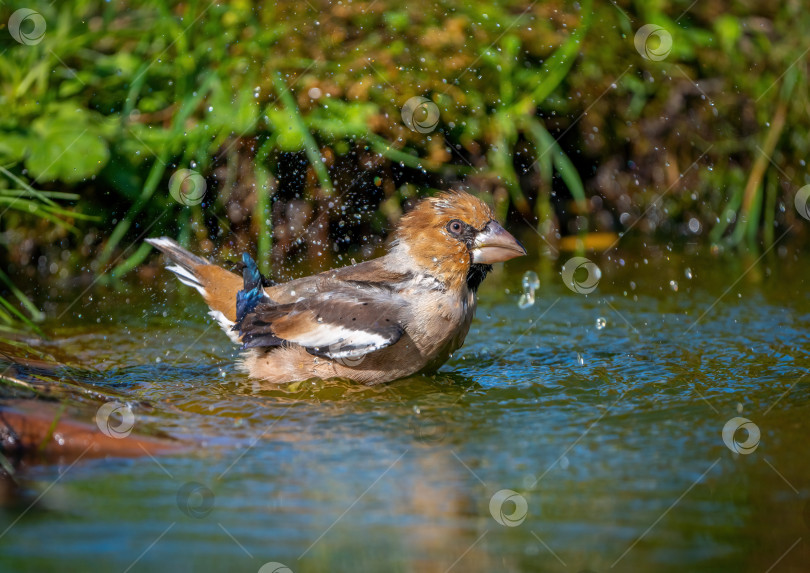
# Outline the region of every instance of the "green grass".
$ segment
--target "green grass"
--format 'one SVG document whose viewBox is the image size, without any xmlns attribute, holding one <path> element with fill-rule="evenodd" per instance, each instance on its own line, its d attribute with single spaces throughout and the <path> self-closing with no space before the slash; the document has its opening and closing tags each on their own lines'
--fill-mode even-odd
<svg viewBox="0 0 810 573">
<path fill-rule="evenodd" d="M 700 220 L 703 240 L 731 246 L 768 247 L 777 230 L 797 222 L 791 195 L 808 180 L 803 162 L 810 147 L 805 36 L 810 13 L 791 3 L 755 8 L 734 2 L 582 3 L 546 2 L 445 2 L 426 8 L 383 0 L 372 3 L 314 4 L 283 2 L 256 7 L 245 1 L 164 3 L 153 0 L 129 4 L 81 0 L 69 3 L 14 2 L 0 6 L 0 22 L 21 6 L 38 10 L 48 25 L 40 43 L 19 45 L 6 30 L 0 36 L 0 166 L 0 207 L 63 228 L 69 240 L 89 228 L 86 213 L 101 232 L 95 271 L 118 277 L 136 268 L 150 253 L 140 242 L 145 235 L 170 234 L 185 243 L 227 243 L 226 250 L 254 245 L 263 272 L 302 252 L 347 252 L 389 229 L 400 209 L 375 210 L 381 205 L 466 181 L 504 217 L 517 213 L 548 237 L 588 230 L 621 232 L 629 226 L 668 238 L 689 236 L 687 221 Z M 208 182 L 203 205 L 182 206 L 170 198 L 167 180 L 180 168 L 197 170 Z M 672 37 L 672 52 L 659 62 L 642 58 L 634 46 L 635 31 L 648 22 L 662 26 Z M 426 96 L 439 108 L 439 123 L 430 134 L 408 130 L 400 116 L 402 106 L 412 96 Z M 7 303 L 33 317 L 26 303 L 6 285 Z M 296 232 L 289 205 L 311 208 Z M 29 218 L 0 218 L 0 234 L 19 227 Z M 19 319 L 6 303 L 2 312 Z M 371 212 L 356 219 L 346 212 Z"/>
<path fill-rule="evenodd" d="M 4 167 L 0 165 L 0 220 L 22 226 L 38 220 L 58 227 L 70 233 L 77 233 L 76 221 L 88 221 L 94 218 L 65 207 L 61 202 L 79 200 L 78 194 L 53 191 L 41 191 L 36 189 L 20 176 L 16 175 Z M 0 333 L 16 333 L 22 330 L 28 330 L 42 334 L 37 324 L 44 318 L 43 314 L 23 291 L 18 288 L 7 273 L 0 268 L 0 285 L 7 293 L 6 297 L 0 294 Z"/>
</svg>

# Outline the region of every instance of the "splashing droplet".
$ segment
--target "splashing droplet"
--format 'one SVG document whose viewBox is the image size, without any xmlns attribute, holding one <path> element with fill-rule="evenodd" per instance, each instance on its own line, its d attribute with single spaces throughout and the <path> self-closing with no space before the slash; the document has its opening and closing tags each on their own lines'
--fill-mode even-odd
<svg viewBox="0 0 810 573">
<path fill-rule="evenodd" d="M 535 290 L 539 288 L 540 282 L 537 274 L 533 271 L 527 271 L 524 275 L 522 279 L 522 284 L 524 291 L 530 289 Z"/>
<path fill-rule="evenodd" d="M 539 288 L 540 282 L 537 274 L 533 271 L 527 271 L 522 278 L 522 284 L 523 292 L 520 297 L 518 303 L 519 308 L 524 309 L 533 306 L 535 301 L 535 290 Z"/>
<path fill-rule="evenodd" d="M 607 325 L 607 320 L 603 317 L 598 317 L 596 320 L 596 330 L 600 330 L 604 329 Z"/>
<path fill-rule="evenodd" d="M 533 290 L 528 292 L 524 292 L 520 297 L 518 303 L 518 307 L 521 309 L 525 309 L 530 307 L 534 305 L 535 299 Z"/>
</svg>

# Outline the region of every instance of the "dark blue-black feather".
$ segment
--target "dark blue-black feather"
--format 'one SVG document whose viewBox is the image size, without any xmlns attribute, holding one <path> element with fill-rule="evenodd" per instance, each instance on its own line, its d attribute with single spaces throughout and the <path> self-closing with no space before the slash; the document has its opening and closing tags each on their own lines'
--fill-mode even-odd
<svg viewBox="0 0 810 573">
<path fill-rule="evenodd" d="M 243 289 L 237 292 L 236 307 L 236 323 L 233 330 L 240 330 L 241 323 L 246 315 L 252 311 L 265 296 L 263 290 L 263 278 L 259 271 L 258 267 L 249 254 L 244 253 L 242 257 L 243 266 Z"/>
<path fill-rule="evenodd" d="M 243 259 L 239 262 L 227 261 L 223 265 L 229 270 L 241 274 L 244 280 L 245 271 L 249 266 L 253 268 L 250 269 L 250 277 L 252 281 L 255 281 L 255 277 L 257 274 L 263 287 L 271 287 L 276 285 L 277 283 L 271 279 L 259 273 L 258 268 L 251 258 L 247 255 L 243 255 Z M 245 256 L 247 256 L 247 260 L 246 262 Z"/>
<path fill-rule="evenodd" d="M 262 285 L 262 278 L 257 265 L 248 253 L 243 253 L 242 258 L 243 268 L 242 273 L 244 284 L 243 289 L 246 291 L 250 291 Z"/>
</svg>

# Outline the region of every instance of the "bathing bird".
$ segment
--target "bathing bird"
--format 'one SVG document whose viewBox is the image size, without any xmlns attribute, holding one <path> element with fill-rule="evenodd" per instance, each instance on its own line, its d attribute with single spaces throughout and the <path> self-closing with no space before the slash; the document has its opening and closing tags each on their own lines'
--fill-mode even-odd
<svg viewBox="0 0 810 573">
<path fill-rule="evenodd" d="M 272 384 L 314 379 L 346 378 L 370 386 L 412 375 L 434 373 L 464 342 L 475 314 L 477 291 L 494 264 L 527 254 L 525 248 L 495 220 L 492 210 L 484 201 L 466 192 L 451 191 L 423 199 L 401 218 L 385 256 L 278 284 L 263 278 L 251 256 L 243 255 L 242 277 L 189 252 L 167 237 L 146 239 L 172 262 L 167 268 L 184 284 L 197 289 L 210 308 L 210 313 L 232 340 L 242 346 L 240 366 L 253 378 Z"/>
</svg>

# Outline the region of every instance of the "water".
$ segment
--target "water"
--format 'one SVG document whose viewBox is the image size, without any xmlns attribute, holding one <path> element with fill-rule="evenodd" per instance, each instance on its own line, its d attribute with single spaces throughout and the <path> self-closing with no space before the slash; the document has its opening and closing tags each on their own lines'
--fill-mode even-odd
<svg viewBox="0 0 810 573">
<path fill-rule="evenodd" d="M 465 345 L 435 378 L 414 378 L 371 389 L 340 382 L 305 383 L 278 390 L 257 390 L 233 365 L 231 347 L 187 289 L 167 277 L 168 291 L 95 292 L 92 305 L 85 297 L 60 320 L 45 326 L 60 344 L 41 348 L 71 357 L 84 368 L 69 372 L 72 379 L 132 401 L 136 432 L 163 432 L 194 445 L 181 454 L 33 466 L 24 473 L 25 503 L 0 509 L 0 570 L 199 571 L 257 571 L 267 562 L 282 563 L 294 571 L 804 571 L 810 555 L 810 458 L 808 454 L 810 338 L 810 258 L 790 248 L 775 250 L 758 261 L 755 256 L 717 258 L 700 251 L 641 248 L 591 258 L 600 268 L 599 286 L 588 295 L 575 293 L 558 275 L 566 255 L 552 266 L 525 258 L 490 277 L 482 289 L 479 313 Z M 752 421 L 761 432 L 753 453 L 737 454 L 723 443 L 723 427 L 735 417 Z M 534 306 L 520 309 L 521 278 L 529 269 L 541 275 Z M 100 402 L 76 398 L 74 415 L 90 422 Z M 732 438 L 742 445 L 750 435 L 740 429 Z M 53 310 L 61 312 L 72 299 L 66 294 Z"/>
<path fill-rule="evenodd" d="M 525 309 L 534 305 L 535 301 L 535 292 L 540 286 L 539 276 L 533 271 L 529 270 L 524 273 L 522 280 L 522 293 L 517 304 L 520 309 Z"/>
</svg>

